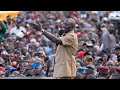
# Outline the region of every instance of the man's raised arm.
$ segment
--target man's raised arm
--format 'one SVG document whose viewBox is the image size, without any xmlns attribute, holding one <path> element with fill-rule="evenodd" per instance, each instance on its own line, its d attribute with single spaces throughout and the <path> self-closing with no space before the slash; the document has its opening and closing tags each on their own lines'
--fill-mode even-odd
<svg viewBox="0 0 120 90">
<path fill-rule="evenodd" d="M 48 32 L 43 29 L 41 24 L 39 22 L 39 25 L 38 25 L 31 23 L 30 24 L 33 28 L 37 30 L 42 31 L 43 35 L 45 35 L 48 39 L 57 44 L 63 45 L 62 44 L 62 43 L 61 39 L 60 39 L 54 35 Z"/>
</svg>

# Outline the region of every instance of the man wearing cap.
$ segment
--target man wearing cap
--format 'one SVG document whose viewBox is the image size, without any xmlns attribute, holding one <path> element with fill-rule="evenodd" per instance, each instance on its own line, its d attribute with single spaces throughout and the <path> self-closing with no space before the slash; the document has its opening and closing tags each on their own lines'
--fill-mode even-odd
<svg viewBox="0 0 120 90">
<path fill-rule="evenodd" d="M 113 73 L 110 77 L 110 79 L 120 79 L 120 67 L 118 67 L 115 69 L 115 73 Z"/>
<path fill-rule="evenodd" d="M 21 25 L 22 22 L 21 19 L 18 18 L 16 21 L 16 26 L 11 29 L 10 31 L 10 35 L 14 34 L 19 37 L 22 38 L 24 37 L 26 33 L 26 29 L 23 27 Z"/>
<path fill-rule="evenodd" d="M 111 54 L 109 60 L 111 60 L 116 64 L 118 64 L 118 60 L 119 62 L 118 57 L 120 54 L 120 46 L 116 46 L 114 49 L 113 54 Z"/>
<path fill-rule="evenodd" d="M 102 77 L 106 79 L 110 78 L 109 77 L 109 68 L 106 66 L 100 66 L 98 70 L 100 77 L 99 75 L 98 79 Z"/>
<path fill-rule="evenodd" d="M 76 53 L 78 46 L 78 41 L 76 33 L 74 32 L 75 28 L 75 24 L 76 24 L 74 19 L 70 18 L 68 18 L 68 20 L 67 18 L 63 24 L 63 28 L 65 29 L 64 32 L 60 38 L 59 36 L 59 38 L 44 30 L 39 22 L 38 21 L 39 25 L 31 24 L 32 27 L 43 32 L 41 33 L 44 35 L 53 42 L 57 44 L 58 45 L 57 48 L 55 60 L 55 65 L 53 77 L 55 78 L 62 79 L 74 78 L 76 75 L 76 63 L 75 59 Z"/>
</svg>

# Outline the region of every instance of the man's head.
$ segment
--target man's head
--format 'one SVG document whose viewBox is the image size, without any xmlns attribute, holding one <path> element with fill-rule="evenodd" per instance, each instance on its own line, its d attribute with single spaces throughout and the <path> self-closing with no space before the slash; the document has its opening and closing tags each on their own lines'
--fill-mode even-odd
<svg viewBox="0 0 120 90">
<path fill-rule="evenodd" d="M 21 52 L 22 52 L 23 55 L 26 55 L 27 51 L 27 49 L 26 48 L 22 48 Z"/>
<path fill-rule="evenodd" d="M 120 53 L 120 46 L 116 46 L 115 48 L 115 52 L 118 56 Z"/>
<path fill-rule="evenodd" d="M 106 63 L 106 64 L 109 69 L 111 69 L 114 65 L 115 67 L 115 65 L 114 61 L 110 60 Z"/>
<path fill-rule="evenodd" d="M 89 68 L 85 70 L 84 70 L 82 74 L 82 75 L 84 79 L 87 78 L 88 75 L 93 74 L 94 74 L 94 70 L 90 68 Z"/>
<path fill-rule="evenodd" d="M 10 57 L 9 55 L 10 60 L 14 60 L 15 56 L 14 58 L 14 53 L 10 53 Z"/>
<path fill-rule="evenodd" d="M 35 40 L 37 39 L 33 38 L 30 40 L 31 45 L 35 45 L 37 41 Z"/>
<path fill-rule="evenodd" d="M 99 67 L 98 71 L 100 75 L 101 76 L 106 78 L 109 74 L 109 68 L 106 66 L 102 66 L 100 67 Z"/>
<path fill-rule="evenodd" d="M 94 46 L 91 41 L 86 43 L 87 47 L 87 51 L 90 52 L 94 49 L 93 45 Z"/>
<path fill-rule="evenodd" d="M 90 74 L 85 78 L 88 79 L 97 79 L 97 78 L 94 74 Z"/>
<path fill-rule="evenodd" d="M 35 73 L 33 72 L 35 71 L 29 70 L 26 72 L 26 77 L 30 77 L 34 76 Z"/>
<path fill-rule="evenodd" d="M 120 79 L 120 75 L 118 74 L 115 74 L 111 75 L 109 79 Z"/>
<path fill-rule="evenodd" d="M 17 66 L 17 62 L 15 61 L 14 62 L 13 60 L 12 65 L 15 69 Z"/>
<path fill-rule="evenodd" d="M 19 30 L 20 25 L 21 27 L 22 20 L 18 18 L 16 21 L 16 26 Z"/>
<path fill-rule="evenodd" d="M 11 23 L 12 19 L 10 15 L 9 14 L 6 18 L 7 22 L 10 23 Z"/>
<path fill-rule="evenodd" d="M 75 29 L 75 27 L 76 23 L 74 19 L 70 18 L 69 18 L 65 20 L 63 24 L 63 28 L 65 29 L 65 33 L 69 32 L 70 31 Z"/>
<path fill-rule="evenodd" d="M 17 36 L 13 33 L 11 36 L 13 40 L 16 40 L 17 38 Z"/>
<path fill-rule="evenodd" d="M 115 67 L 116 69 L 115 63 L 111 60 L 109 60 L 106 64 L 110 71 L 110 75 L 111 74 L 115 72 Z"/>
<path fill-rule="evenodd" d="M 115 28 L 113 24 L 111 22 L 108 26 L 108 30 L 111 34 L 112 33 L 115 31 Z"/>
</svg>

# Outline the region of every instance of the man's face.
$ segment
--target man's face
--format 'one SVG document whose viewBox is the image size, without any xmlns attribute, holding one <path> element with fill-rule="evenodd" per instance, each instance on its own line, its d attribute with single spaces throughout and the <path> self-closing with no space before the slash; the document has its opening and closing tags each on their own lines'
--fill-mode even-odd
<svg viewBox="0 0 120 90">
<path fill-rule="evenodd" d="M 41 38 L 39 36 L 37 39 L 38 42 L 41 42 Z"/>
<path fill-rule="evenodd" d="M 117 52 L 118 56 L 120 53 L 120 49 L 118 49 Z"/>
<path fill-rule="evenodd" d="M 10 23 L 12 20 L 11 19 L 7 19 L 8 22 Z"/>
<path fill-rule="evenodd" d="M 18 29 L 21 25 L 21 23 L 18 23 L 16 25 Z"/>
<path fill-rule="evenodd" d="M 13 60 L 15 58 L 13 53 L 12 56 L 11 54 L 9 58 L 11 59 L 9 60 Z"/>
<path fill-rule="evenodd" d="M 110 63 L 107 65 L 110 70 L 112 70 L 116 67 L 111 63 Z"/>
<path fill-rule="evenodd" d="M 29 69 L 29 65 L 26 61 L 23 65 L 24 69 Z"/>
<path fill-rule="evenodd" d="M 27 49 L 23 49 L 22 53 L 25 54 L 27 53 Z"/>
<path fill-rule="evenodd" d="M 74 28 L 75 21 L 73 20 L 75 19 L 68 18 L 70 19 L 66 19 L 63 24 L 62 26 L 65 30 L 65 33 L 69 32 L 72 28 Z"/>
<path fill-rule="evenodd" d="M 16 38 L 16 35 L 12 35 L 12 39 L 16 40 L 17 36 Z"/>
<path fill-rule="evenodd" d="M 108 29 L 109 32 L 112 33 L 114 32 L 114 28 L 115 29 L 113 24 L 109 24 Z"/>
<path fill-rule="evenodd" d="M 65 20 L 63 24 L 64 25 L 62 25 L 65 30 L 69 30 L 70 28 L 70 26 L 67 20 Z"/>
<path fill-rule="evenodd" d="M 36 42 L 32 41 L 31 42 L 30 41 L 31 45 L 36 45 Z"/>
</svg>

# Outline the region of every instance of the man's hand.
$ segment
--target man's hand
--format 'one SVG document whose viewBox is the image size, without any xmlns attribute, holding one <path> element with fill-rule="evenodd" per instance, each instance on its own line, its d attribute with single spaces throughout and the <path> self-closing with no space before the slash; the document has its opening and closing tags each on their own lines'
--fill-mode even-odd
<svg viewBox="0 0 120 90">
<path fill-rule="evenodd" d="M 57 37 L 54 35 L 50 33 L 45 31 L 42 27 L 41 23 L 38 21 L 37 20 L 37 24 L 30 23 L 30 26 L 35 29 L 44 33 L 41 33 L 48 38 L 48 39 L 57 44 L 58 44 L 62 45 L 62 41 Z"/>
<path fill-rule="evenodd" d="M 43 28 L 42 29 L 42 24 L 38 21 L 37 20 L 37 24 L 31 23 L 29 23 L 31 27 L 37 30 L 41 31 Z"/>
</svg>

